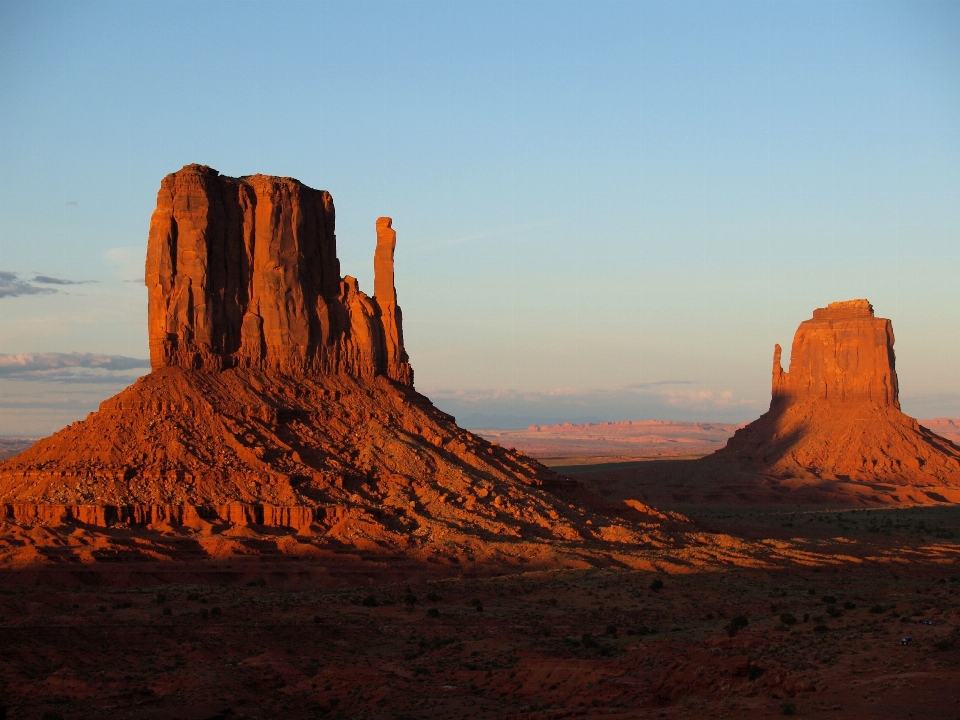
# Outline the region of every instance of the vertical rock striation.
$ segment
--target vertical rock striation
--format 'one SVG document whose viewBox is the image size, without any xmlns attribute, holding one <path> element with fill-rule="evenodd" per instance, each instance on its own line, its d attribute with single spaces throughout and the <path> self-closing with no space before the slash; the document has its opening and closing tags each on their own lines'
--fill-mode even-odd
<svg viewBox="0 0 960 720">
<path fill-rule="evenodd" d="M 329 193 L 312 189 L 293 179 L 258 175 L 237 178 L 226 177 L 206 166 L 190 165 L 164 178 L 150 225 L 145 280 L 149 293 L 148 317 L 152 368 L 173 366 L 196 370 L 217 371 L 235 367 L 300 375 L 348 374 L 363 379 L 383 374 L 403 384 L 412 385 L 413 377 L 402 343 L 400 313 L 393 284 L 392 260 L 395 235 L 388 217 L 378 220 L 377 291 L 385 305 L 361 292 L 354 277 L 341 278 L 336 245 L 334 203 Z M 384 232 L 392 237 L 388 259 L 383 257 Z"/>
</svg>

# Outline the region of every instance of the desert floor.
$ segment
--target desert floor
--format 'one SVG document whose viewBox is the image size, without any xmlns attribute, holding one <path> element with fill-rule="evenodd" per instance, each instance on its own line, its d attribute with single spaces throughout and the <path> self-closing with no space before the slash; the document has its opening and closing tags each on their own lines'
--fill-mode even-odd
<svg viewBox="0 0 960 720">
<path fill-rule="evenodd" d="M 148 565 L 111 567 L 108 561 L 68 568 L 5 570 L 0 580 L 0 696 L 9 718 L 271 718 L 454 718 L 675 717 L 960 718 L 960 508 L 817 510 L 684 507 L 704 527 L 755 542 L 782 543 L 795 540 L 832 551 L 830 563 L 797 562 L 779 566 L 714 568 L 672 575 L 607 568 L 488 575 L 484 568 L 419 567 L 404 560 L 348 555 L 322 563 L 256 556 L 152 568 Z M 737 616 L 747 621 L 734 635 L 728 629 Z"/>
</svg>

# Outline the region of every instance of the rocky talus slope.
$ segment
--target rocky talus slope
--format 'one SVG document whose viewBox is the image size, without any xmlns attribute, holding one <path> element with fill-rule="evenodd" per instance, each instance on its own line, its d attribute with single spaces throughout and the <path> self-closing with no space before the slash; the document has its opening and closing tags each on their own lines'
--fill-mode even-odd
<svg viewBox="0 0 960 720">
<path fill-rule="evenodd" d="M 734 461 L 745 469 L 763 471 L 784 477 L 817 478 L 890 483 L 903 486 L 960 488 L 960 447 L 919 424 L 900 410 L 894 348 L 894 336 L 890 320 L 875 317 L 873 308 L 866 299 L 834 303 L 814 311 L 813 318 L 800 324 L 793 342 L 789 372 L 782 371 L 779 344 L 774 353 L 771 406 L 768 412 L 739 431 L 711 458 Z"/>
</svg>

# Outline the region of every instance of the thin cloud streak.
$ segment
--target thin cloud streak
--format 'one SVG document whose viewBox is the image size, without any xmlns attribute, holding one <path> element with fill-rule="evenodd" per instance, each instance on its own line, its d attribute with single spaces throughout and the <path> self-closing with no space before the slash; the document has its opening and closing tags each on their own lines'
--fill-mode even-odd
<svg viewBox="0 0 960 720">
<path fill-rule="evenodd" d="M 70 382 L 119 382 L 129 378 L 131 371 L 145 370 L 150 368 L 149 360 L 116 355 L 70 352 L 72 353 L 40 353 L 0 354 L 0 379 L 40 380 Z"/>
<path fill-rule="evenodd" d="M 36 283 L 58 285 L 75 285 L 95 283 L 99 281 L 89 280 L 72 280 L 37 274 L 33 279 L 32 282 Z"/>
<path fill-rule="evenodd" d="M 52 294 L 58 292 L 54 288 L 48 288 L 38 287 L 25 280 L 20 279 L 18 273 L 7 271 L 0 271 L 0 298 L 15 297 L 28 295 Z"/>
</svg>

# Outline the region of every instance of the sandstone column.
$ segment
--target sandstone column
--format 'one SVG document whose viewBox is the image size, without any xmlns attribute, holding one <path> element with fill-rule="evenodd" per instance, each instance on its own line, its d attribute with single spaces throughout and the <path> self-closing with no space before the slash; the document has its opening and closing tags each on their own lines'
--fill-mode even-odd
<svg viewBox="0 0 960 720">
<path fill-rule="evenodd" d="M 392 379 L 408 385 L 413 384 L 413 372 L 403 345 L 401 311 L 397 303 L 394 279 L 394 255 L 396 244 L 396 232 L 392 228 L 392 218 L 382 217 L 376 221 L 377 245 L 374 257 L 374 293 L 376 302 L 380 310 L 384 335 L 382 371 Z"/>
</svg>

